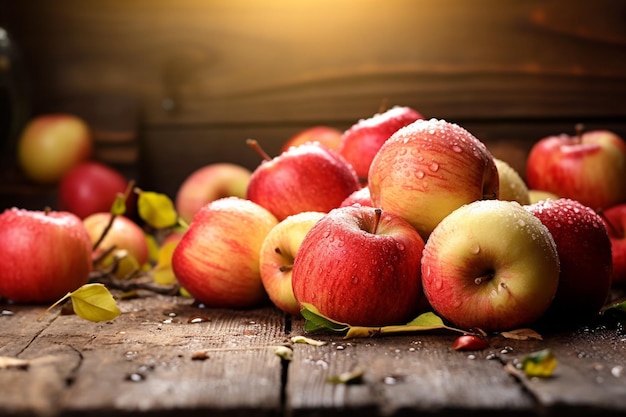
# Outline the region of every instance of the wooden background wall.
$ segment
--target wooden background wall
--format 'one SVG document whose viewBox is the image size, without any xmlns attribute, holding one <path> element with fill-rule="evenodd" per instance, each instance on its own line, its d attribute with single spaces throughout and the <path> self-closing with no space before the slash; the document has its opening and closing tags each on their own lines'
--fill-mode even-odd
<svg viewBox="0 0 626 417">
<path fill-rule="evenodd" d="M 493 153 L 523 171 L 524 158 L 532 143 L 546 135 L 573 131 L 576 123 L 611 129 L 626 137 L 626 2 L 619 0 L 222 0 L 94 0 L 17 1 L 0 0 L 0 25 L 8 29 L 20 46 L 32 93 L 28 95 L 32 114 L 69 109 L 91 119 L 99 135 L 101 158 L 121 166 L 145 188 L 173 194 L 191 170 L 216 161 L 238 162 L 252 169 L 260 162 L 258 156 L 244 144 L 247 137 L 257 138 L 269 153 L 276 153 L 284 140 L 299 130 L 315 124 L 328 124 L 344 129 L 361 118 L 372 116 L 382 104 L 411 106 L 428 117 L 442 118 L 459 123 L 487 143 Z"/>
</svg>

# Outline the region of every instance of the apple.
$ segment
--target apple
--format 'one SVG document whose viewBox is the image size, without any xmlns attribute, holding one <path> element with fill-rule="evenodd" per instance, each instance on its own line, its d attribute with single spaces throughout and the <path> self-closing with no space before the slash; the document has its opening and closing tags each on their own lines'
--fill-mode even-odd
<svg viewBox="0 0 626 417">
<path fill-rule="evenodd" d="M 309 142 L 317 142 L 326 147 L 332 150 L 337 150 L 343 133 L 341 130 L 333 127 L 322 125 L 313 126 L 300 131 L 286 140 L 281 148 L 281 153 L 286 151 L 291 147 L 300 145 Z"/>
<path fill-rule="evenodd" d="M 85 121 L 74 115 L 62 113 L 38 115 L 29 121 L 19 136 L 17 144 L 18 163 L 25 175 L 30 179 L 39 183 L 56 183 L 73 167 L 91 156 L 93 148 L 93 141 L 90 129 Z"/>
<path fill-rule="evenodd" d="M 527 210 L 538 218 L 549 230 L 555 241 L 560 263 L 560 274 L 558 287 L 554 301 L 545 315 L 547 321 L 554 321 L 559 324 L 580 322 L 596 315 L 607 300 L 611 287 L 611 276 L 612 264 L 610 239 L 602 219 L 595 211 L 575 200 L 561 198 L 555 200 L 551 199 L 525 206 Z"/>
<path fill-rule="evenodd" d="M 149 261 L 149 248 L 146 236 L 143 230 L 139 225 L 129 218 L 125 216 L 116 216 L 111 227 L 108 231 L 96 250 L 94 252 L 94 256 L 98 256 L 104 251 L 114 246 L 116 250 L 126 250 L 141 267 Z M 93 213 L 84 219 L 83 223 L 88 233 L 92 246 L 99 240 L 110 221 L 112 214 L 108 212 Z"/>
<path fill-rule="evenodd" d="M 551 199 L 557 199 L 560 197 L 555 194 L 550 192 L 540 190 L 528 189 L 530 205 L 531 204 L 536 203 L 544 200 Z"/>
<path fill-rule="evenodd" d="M 264 240 L 260 252 L 260 270 L 262 283 L 270 299 L 276 307 L 289 314 L 300 316 L 300 306 L 293 293 L 292 282 L 292 273 L 294 258 L 307 232 L 326 214 L 321 212 L 302 212 L 288 217 L 272 228 Z"/>
<path fill-rule="evenodd" d="M 351 194 L 341 203 L 340 207 L 350 206 L 355 204 L 359 204 L 363 206 L 368 206 L 372 207 L 373 205 L 371 199 L 369 188 L 367 186 L 355 191 Z"/>
<path fill-rule="evenodd" d="M 118 171 L 112 167 L 103 163 L 95 161 L 87 161 L 78 164 L 63 176 L 58 186 L 59 202 L 59 209 L 71 212 L 83 219 L 92 214 L 109 211 L 118 194 L 125 193 L 128 186 L 128 180 Z M 134 211 L 134 198 L 127 200 L 127 213 Z"/>
<path fill-rule="evenodd" d="M 479 200 L 457 208 L 442 220 L 432 232 L 425 246 L 422 261 L 422 283 L 426 297 L 435 311 L 458 327 L 465 329 L 479 328 L 488 331 L 503 331 L 530 325 L 540 318 L 550 306 L 555 296 L 559 281 L 559 259 L 555 242 L 547 227 L 536 217 L 516 202 L 497 200 Z"/>
<path fill-rule="evenodd" d="M 263 286 L 260 273 L 260 250 L 265 238 L 272 228 L 278 224 L 278 220 L 266 209 L 252 201 L 236 197 L 226 197 L 209 203 L 200 209 L 176 247 L 172 256 L 172 267 L 177 280 L 197 301 L 213 307 L 236 308 L 249 308 L 260 304 L 268 298 Z"/>
<path fill-rule="evenodd" d="M 344 132 L 339 145 L 338 151 L 354 168 L 360 179 L 367 179 L 370 165 L 374 157 L 386 140 L 397 130 L 415 121 L 424 118 L 421 114 L 409 107 L 403 106 L 396 106 L 383 112 L 378 113 L 366 119 L 362 119 L 353 125 Z"/>
<path fill-rule="evenodd" d="M 328 318 L 353 325 L 376 326 L 404 323 L 413 318 L 422 304 L 423 295 L 421 284 L 420 261 L 425 242 L 414 228 L 402 218 L 377 208 L 356 205 L 332 210 L 316 223 L 305 236 L 295 257 L 292 274 L 294 296 L 300 305 L 310 304 L 316 307 L 320 313 Z"/>
<path fill-rule="evenodd" d="M 391 213 L 399 215 L 411 223 L 425 240 L 440 221 L 454 210 L 464 205 L 477 200 L 498 198 L 499 188 L 498 171 L 492 156 L 483 143 L 459 125 L 442 120 L 432 119 L 417 121 L 400 129 L 385 142 L 374 159 L 370 168 L 368 184 L 373 205 Z"/>
<path fill-rule="evenodd" d="M 595 210 L 603 209 L 615 205 L 626 202 L 626 144 L 623 139 L 614 133 L 606 130 L 597 130 L 584 132 L 579 128 L 578 135 L 572 137 L 565 134 L 545 137 L 534 144 L 528 156 L 526 177 L 529 188 L 551 192 L 561 197 L 573 199 Z"/>
<path fill-rule="evenodd" d="M 615 286 L 626 286 L 626 204 L 619 204 L 602 211 L 600 214 L 606 227 L 611 242 L 612 262 L 612 284 Z"/>
<path fill-rule="evenodd" d="M 528 188 L 525 182 L 517 171 L 513 168 L 505 161 L 494 157 L 494 161 L 498 170 L 499 184 L 499 200 L 516 201 L 522 205 L 530 204 L 530 197 Z"/>
<path fill-rule="evenodd" d="M 361 188 L 358 177 L 351 166 L 337 153 L 315 142 L 310 142 L 292 148 L 273 158 L 264 154 L 255 141 L 247 142 L 258 151 L 264 157 L 264 161 L 254 170 L 251 176 L 247 191 L 247 198 L 269 210 L 280 221 L 291 215 L 306 211 L 314 211 L 327 212 L 337 207 L 353 192 Z"/>
<path fill-rule="evenodd" d="M 55 211 L 34 211 L 12 208 L 0 213 L 0 249 L 3 253 L 0 257 L 0 296 L 18 303 L 47 303 L 55 301 L 70 292 L 87 283 L 92 268 L 91 247 L 88 235 L 80 219 L 71 213 Z"/>
<path fill-rule="evenodd" d="M 202 207 L 210 202 L 224 197 L 228 197 L 232 196 L 244 198 L 245 197 L 251 173 L 247 168 L 233 163 L 221 162 L 207 165 L 193 171 L 182 183 L 177 192 L 175 200 L 175 207 L 180 217 L 187 222 L 190 222 L 197 211 Z"/>
</svg>

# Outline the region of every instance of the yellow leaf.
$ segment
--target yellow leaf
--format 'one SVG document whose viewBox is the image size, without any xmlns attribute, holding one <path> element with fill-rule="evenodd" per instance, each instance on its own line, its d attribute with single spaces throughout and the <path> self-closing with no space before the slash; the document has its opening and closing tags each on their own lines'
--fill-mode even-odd
<svg viewBox="0 0 626 417">
<path fill-rule="evenodd" d="M 111 207 L 110 211 L 113 215 L 117 216 L 121 216 L 125 214 L 126 210 L 126 195 L 123 193 L 118 193 Z"/>
<path fill-rule="evenodd" d="M 149 234 L 145 234 L 146 240 L 148 245 L 149 255 L 149 261 L 152 262 L 156 262 L 158 258 L 160 248 L 156 239 L 153 235 Z"/>
<path fill-rule="evenodd" d="M 558 363 L 556 358 L 550 349 L 546 349 L 541 351 L 535 352 L 525 357 L 521 362 L 521 368 L 528 377 L 551 377 Z"/>
<path fill-rule="evenodd" d="M 153 269 L 152 273 L 153 275 L 153 279 L 156 284 L 163 285 L 172 285 L 176 283 L 177 279 L 171 267 L 165 267 L 163 268 L 157 268 Z"/>
<path fill-rule="evenodd" d="M 178 223 L 178 216 L 173 203 L 167 195 L 161 193 L 141 191 L 139 194 L 137 205 L 139 214 L 142 219 L 151 226 L 158 229 L 161 229 L 174 226 Z"/>
<path fill-rule="evenodd" d="M 84 285 L 69 294 L 73 305 L 74 312 L 80 317 L 87 320 L 97 322 L 110 320 L 115 318 L 121 313 L 113 297 L 105 286 L 99 283 L 93 283 Z"/>
<path fill-rule="evenodd" d="M 157 267 L 163 268 L 171 266 L 171 261 L 174 251 L 178 245 L 178 241 L 171 241 L 163 244 L 160 249 L 158 254 Z"/>
</svg>

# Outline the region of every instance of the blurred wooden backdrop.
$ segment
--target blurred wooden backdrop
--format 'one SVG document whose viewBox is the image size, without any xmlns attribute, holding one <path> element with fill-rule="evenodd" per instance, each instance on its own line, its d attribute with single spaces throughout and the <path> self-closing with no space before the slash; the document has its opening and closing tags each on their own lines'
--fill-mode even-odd
<svg viewBox="0 0 626 417">
<path fill-rule="evenodd" d="M 0 0 L 0 26 L 7 28 L 20 47 L 31 90 L 27 97 L 32 114 L 64 110 L 84 115 L 94 124 L 99 139 L 99 157 L 123 168 L 144 187 L 173 195 L 182 181 L 193 169 L 217 161 L 238 162 L 252 169 L 260 162 L 256 153 L 246 147 L 245 138 L 254 137 L 271 153 L 276 153 L 283 141 L 299 130 L 319 123 L 345 129 L 361 118 L 372 116 L 382 104 L 411 106 L 428 117 L 442 118 L 459 123 L 487 143 L 493 153 L 523 171 L 524 158 L 532 143 L 546 135 L 573 131 L 576 123 L 611 129 L 626 137 L 626 2 L 619 0 L 325 0 L 94 0 L 17 1 Z M 11 198 L 19 198 L 20 190 L 11 187 Z"/>
</svg>

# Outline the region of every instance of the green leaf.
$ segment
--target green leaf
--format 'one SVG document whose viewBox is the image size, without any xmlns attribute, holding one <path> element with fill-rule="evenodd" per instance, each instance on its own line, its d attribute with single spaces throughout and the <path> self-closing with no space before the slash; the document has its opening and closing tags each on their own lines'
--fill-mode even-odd
<svg viewBox="0 0 626 417">
<path fill-rule="evenodd" d="M 115 302 L 114 298 L 105 286 L 99 283 L 87 284 L 72 292 L 69 295 L 71 299 L 74 311 L 78 316 L 84 319 L 95 322 L 111 320 L 115 318 L 121 313 Z"/>
<path fill-rule="evenodd" d="M 552 351 L 549 349 L 545 349 L 540 351 L 532 353 L 522 359 L 520 365 L 521 368 L 528 377 L 541 377 L 543 378 L 552 376 L 558 362 Z"/>
<path fill-rule="evenodd" d="M 178 223 L 178 215 L 172 201 L 167 195 L 159 193 L 153 192 L 140 191 L 137 204 L 139 216 L 147 223 L 154 228 L 161 229 L 174 226 Z"/>
<path fill-rule="evenodd" d="M 622 314 L 626 313 L 626 301 L 622 301 L 610 305 L 602 309 L 602 314 L 606 314 L 608 312 L 617 312 L 621 314 Z"/>
<path fill-rule="evenodd" d="M 344 323 L 334 321 L 320 314 L 316 307 L 307 303 L 303 303 L 303 308 L 300 312 L 305 319 L 305 325 L 304 327 L 306 331 L 315 331 L 324 329 L 342 332 L 348 330 L 350 326 Z"/>
<path fill-rule="evenodd" d="M 125 214 L 126 210 L 126 195 L 122 193 L 118 193 L 111 207 L 110 211 L 113 215 L 118 216 L 122 216 Z"/>
</svg>

